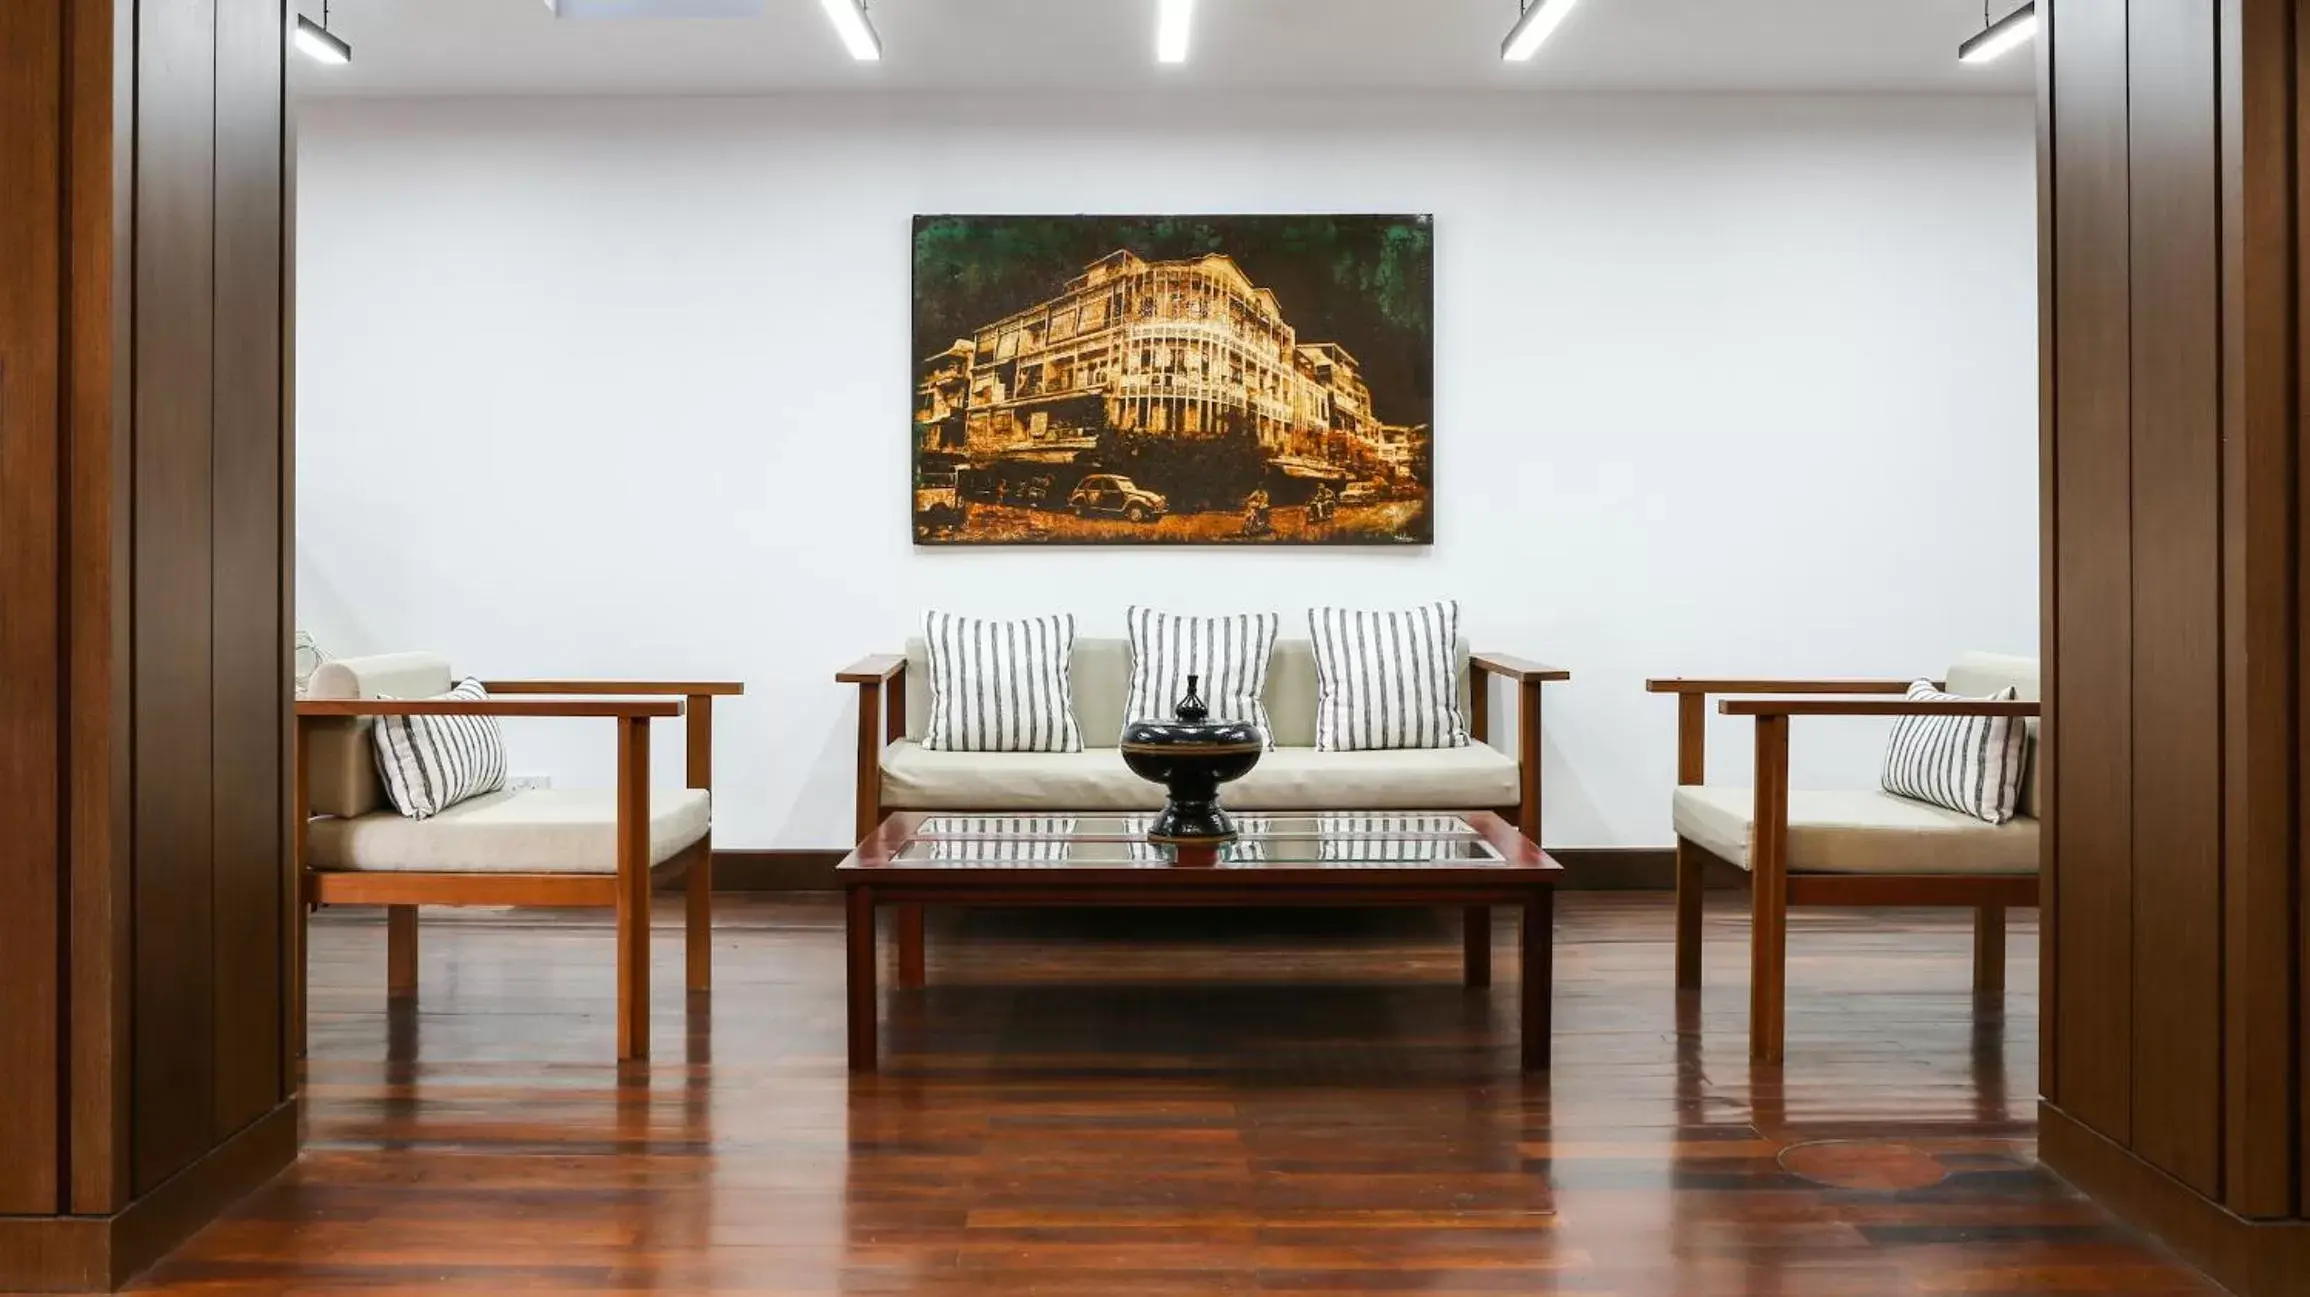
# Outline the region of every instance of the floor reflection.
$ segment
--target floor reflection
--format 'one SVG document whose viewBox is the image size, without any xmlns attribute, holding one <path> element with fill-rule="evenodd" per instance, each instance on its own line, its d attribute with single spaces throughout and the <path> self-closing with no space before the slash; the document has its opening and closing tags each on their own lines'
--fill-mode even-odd
<svg viewBox="0 0 2310 1297">
<path fill-rule="evenodd" d="M 2211 1292 L 2034 1166 L 2029 1104 L 2036 1054 L 2034 990 L 1978 1008 L 1968 993 L 1970 927 L 1927 912 L 1800 915 L 1794 928 L 1787 1065 L 1752 1068 L 1746 1057 L 1744 916 L 1711 909 L 1705 991 L 1670 989 L 1665 897 L 1566 896 L 1559 910 L 1555 1070 L 1529 1079 L 1516 1072 L 1512 927 L 1500 926 L 1500 984 L 1488 992 L 1460 987 L 1456 915 L 934 915 L 930 987 L 884 991 L 884 1073 L 855 1079 L 845 1069 L 840 910 L 827 902 L 737 900 L 723 907 L 714 993 L 681 993 L 678 928 L 661 931 L 653 1063 L 613 1064 L 609 946 L 599 926 L 566 917 L 429 918 L 420 1001 L 388 1008 L 381 991 L 381 926 L 334 911 L 315 927 L 307 1156 L 151 1276 L 154 1290 L 277 1292 L 346 1289 L 1112 1294 L 1387 1291 L 1826 1295 L 1999 1290 L 2035 1273 L 2140 1292 Z M 2010 985 L 2036 987 L 2034 928 L 2016 915 Z"/>
</svg>

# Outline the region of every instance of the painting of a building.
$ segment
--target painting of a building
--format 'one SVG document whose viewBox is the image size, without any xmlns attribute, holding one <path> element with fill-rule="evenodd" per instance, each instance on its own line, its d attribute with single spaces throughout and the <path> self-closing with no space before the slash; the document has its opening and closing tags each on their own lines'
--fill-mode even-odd
<svg viewBox="0 0 2310 1297">
<path fill-rule="evenodd" d="M 1080 218 L 922 218 L 917 224 L 916 537 L 926 543 L 1423 542 L 1430 538 L 1426 217 Z M 1301 309 L 1359 330 L 1366 345 L 1384 348 L 1403 391 L 1396 404 L 1417 419 L 1388 423 L 1354 346 L 1294 324 Z M 1022 247 L 1050 258 L 1105 235 L 1113 244 L 1061 271 L 974 263 L 974 256 L 1019 258 Z M 1079 492 L 1087 478 L 1127 479 L 1140 506 L 1125 518 Z M 1267 263 L 1309 301 L 1289 303 L 1245 263 Z M 1014 284 L 1026 300 L 988 301 L 988 286 Z M 968 325 L 926 340 L 938 317 Z M 926 258 L 925 223 L 938 238 Z"/>
</svg>

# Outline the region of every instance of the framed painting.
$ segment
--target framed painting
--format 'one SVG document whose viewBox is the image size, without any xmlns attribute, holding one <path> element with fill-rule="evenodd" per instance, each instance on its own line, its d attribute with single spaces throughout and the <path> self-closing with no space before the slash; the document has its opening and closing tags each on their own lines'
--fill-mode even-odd
<svg viewBox="0 0 2310 1297">
<path fill-rule="evenodd" d="M 1427 215 L 1081 216 L 917 216 L 913 231 L 912 522 L 918 545 L 1114 544 L 1410 545 L 1433 543 L 1433 220 Z"/>
</svg>

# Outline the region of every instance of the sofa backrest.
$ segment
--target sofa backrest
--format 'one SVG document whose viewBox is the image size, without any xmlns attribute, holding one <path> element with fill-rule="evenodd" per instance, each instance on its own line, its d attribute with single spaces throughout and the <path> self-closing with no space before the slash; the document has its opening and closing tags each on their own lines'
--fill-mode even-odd
<svg viewBox="0 0 2310 1297">
<path fill-rule="evenodd" d="M 369 717 L 325 719 L 307 722 L 305 753 L 311 813 L 349 817 L 384 809 L 388 802 L 376 768 Z M 448 693 L 454 682 L 447 659 L 427 653 L 400 653 L 326 661 L 316 669 L 308 684 L 306 696 L 313 699 L 426 698 Z"/>
<path fill-rule="evenodd" d="M 1124 723 L 1132 656 L 1128 640 L 1077 637 L 1070 666 L 1072 703 L 1087 748 L 1117 747 Z M 1278 640 L 1270 664 L 1264 697 L 1278 747 L 1314 747 L 1316 730 L 1317 674 L 1312 646 L 1307 640 Z M 918 742 L 927 731 L 929 704 L 926 644 L 915 637 L 906 646 L 906 736 Z M 1468 646 L 1464 641 L 1457 646 L 1463 711 L 1469 691 Z"/>
<path fill-rule="evenodd" d="M 1969 651 L 1949 668 L 1945 683 L 1949 693 L 1983 697 L 2011 685 L 2021 700 L 2041 701 L 2041 666 L 2037 658 Z M 2037 755 L 2040 724 L 2036 719 L 2026 722 L 2025 778 L 2022 785 L 2020 815 L 2036 817 L 2040 794 Z"/>
</svg>

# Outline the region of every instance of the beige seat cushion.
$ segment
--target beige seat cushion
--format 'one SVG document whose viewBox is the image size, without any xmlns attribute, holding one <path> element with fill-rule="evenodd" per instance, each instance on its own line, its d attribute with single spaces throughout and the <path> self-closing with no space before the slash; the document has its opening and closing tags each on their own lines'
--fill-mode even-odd
<svg viewBox="0 0 2310 1297">
<path fill-rule="evenodd" d="M 1222 804 L 1238 810 L 1340 810 L 1495 809 L 1516 806 L 1520 794 L 1516 761 L 1487 745 L 1449 749 L 1323 753 L 1306 746 L 1270 750 L 1247 777 L 1222 788 Z M 885 809 L 1024 811 L 1069 810 L 1104 811 L 1155 809 L 1162 805 L 1163 789 L 1129 772 L 1115 748 L 1092 748 L 1076 753 L 967 753 L 926 751 L 914 740 L 891 743 L 882 756 L 882 796 Z"/>
<path fill-rule="evenodd" d="M 1796 873 L 1871 874 L 2033 874 L 2039 869 L 2039 822 L 2024 817 L 1996 826 L 1964 814 L 1875 790 L 1789 793 L 1789 869 Z M 1753 789 L 1717 786 L 1686 786 L 1676 789 L 1673 815 L 1676 834 L 1720 858 L 1748 869 L 1752 837 Z"/>
<path fill-rule="evenodd" d="M 455 804 L 427 820 L 416 821 L 388 811 L 344 819 L 318 818 L 310 823 L 308 860 L 314 869 L 344 871 L 604 874 L 616 872 L 614 791 L 535 789 L 488 794 Z M 655 789 L 652 794 L 650 837 L 651 864 L 663 863 L 709 834 L 710 796 L 705 790 Z"/>
</svg>

